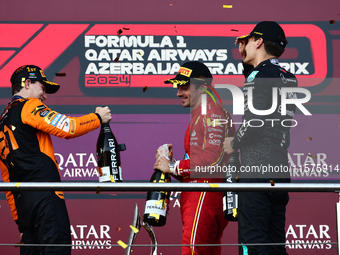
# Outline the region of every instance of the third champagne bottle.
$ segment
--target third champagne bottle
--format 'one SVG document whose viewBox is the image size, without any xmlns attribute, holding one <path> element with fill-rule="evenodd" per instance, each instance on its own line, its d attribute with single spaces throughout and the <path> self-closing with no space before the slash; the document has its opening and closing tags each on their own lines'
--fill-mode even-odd
<svg viewBox="0 0 340 255">
<path fill-rule="evenodd" d="M 169 200 L 170 192 L 160 191 L 148 191 L 147 195 L 144 214 L 143 218 L 143 222 L 145 222 L 152 226 L 164 226 L 166 223 L 166 219 L 169 208 Z M 151 177 L 150 182 L 158 183 L 162 183 L 171 182 L 171 178 L 169 173 L 164 173 L 156 169 Z M 167 144 L 164 144 L 161 149 L 160 153 L 160 157 L 164 156 L 171 161 L 172 159 L 172 150 L 169 150 Z"/>
</svg>

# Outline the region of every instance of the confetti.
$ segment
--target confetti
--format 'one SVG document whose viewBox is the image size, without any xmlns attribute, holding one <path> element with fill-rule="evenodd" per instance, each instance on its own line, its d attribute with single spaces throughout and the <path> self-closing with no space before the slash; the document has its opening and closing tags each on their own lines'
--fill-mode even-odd
<svg viewBox="0 0 340 255">
<path fill-rule="evenodd" d="M 143 94 L 148 88 L 148 86 L 144 86 L 146 87 L 143 87 L 142 92 L 143 90 Z"/>
<path fill-rule="evenodd" d="M 15 186 L 18 188 L 19 188 L 19 187 L 21 183 L 22 182 L 18 182 L 18 184 L 17 182 Z"/>
<path fill-rule="evenodd" d="M 66 73 L 55 73 L 55 76 L 66 76 Z"/>
<path fill-rule="evenodd" d="M 140 54 L 142 57 L 142 53 L 140 52 L 137 53 Z"/>
<path fill-rule="evenodd" d="M 110 178 L 111 182 L 115 183 L 115 181 L 112 175 L 110 175 Z"/>
<path fill-rule="evenodd" d="M 176 34 L 177 32 L 176 26 L 175 25 L 174 27 Z"/>
<path fill-rule="evenodd" d="M 120 57 L 116 57 L 114 60 L 114 62 L 118 62 L 119 58 Z"/>
<path fill-rule="evenodd" d="M 210 187 L 214 187 L 215 188 L 220 186 L 217 184 L 210 183 Z"/>
<path fill-rule="evenodd" d="M 233 208 L 232 210 L 233 212 L 233 216 L 235 219 L 238 215 L 237 208 Z"/>
<path fill-rule="evenodd" d="M 120 28 L 117 32 L 118 35 L 122 34 L 123 32 Z"/>
<path fill-rule="evenodd" d="M 312 141 L 312 137 L 307 137 L 308 142 L 309 141 Z"/>
<path fill-rule="evenodd" d="M 223 5 L 223 8 L 232 8 L 234 6 L 230 5 Z"/>
<path fill-rule="evenodd" d="M 171 7 L 173 4 L 170 4 Z"/>
<path fill-rule="evenodd" d="M 122 229 L 119 227 L 115 230 L 120 231 Z"/>
<path fill-rule="evenodd" d="M 315 158 L 317 157 L 310 154 L 308 154 L 309 157 Z"/>
<path fill-rule="evenodd" d="M 130 30 L 130 28 L 124 28 L 123 26 L 123 30 Z"/>
<path fill-rule="evenodd" d="M 275 184 L 273 180 L 270 180 L 271 186 L 275 186 Z"/>
<path fill-rule="evenodd" d="M 120 240 L 116 242 L 123 248 L 125 249 L 129 246 L 127 245 L 123 242 Z"/>
<path fill-rule="evenodd" d="M 331 24 L 335 24 L 335 20 L 330 20 L 329 23 Z"/>
<path fill-rule="evenodd" d="M 130 228 L 135 232 L 133 233 L 138 233 L 139 231 L 137 228 L 131 225 L 130 224 Z"/>
<path fill-rule="evenodd" d="M 164 202 L 164 199 L 160 199 L 162 200 L 157 200 L 159 201 L 155 202 L 155 206 L 156 205 L 160 204 Z"/>
<path fill-rule="evenodd" d="M 239 32 L 239 30 L 233 29 L 230 30 L 232 31 Z"/>
<path fill-rule="evenodd" d="M 149 213 L 149 216 L 154 217 L 157 223 L 159 221 L 160 215 L 160 214 Z"/>
<path fill-rule="evenodd" d="M 98 186 L 96 192 L 96 194 L 100 194 L 101 188 L 102 187 Z"/>
</svg>

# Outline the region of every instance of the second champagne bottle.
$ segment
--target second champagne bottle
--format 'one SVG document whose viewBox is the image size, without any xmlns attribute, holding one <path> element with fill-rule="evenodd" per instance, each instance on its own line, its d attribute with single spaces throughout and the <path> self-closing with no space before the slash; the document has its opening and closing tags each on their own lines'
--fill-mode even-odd
<svg viewBox="0 0 340 255">
<path fill-rule="evenodd" d="M 109 123 L 101 124 L 101 128 L 96 147 L 97 159 L 99 174 L 99 182 L 123 182 L 122 176 L 122 172 L 120 156 L 120 151 L 126 150 L 125 144 L 121 144 L 119 145 L 110 127 Z"/>
</svg>

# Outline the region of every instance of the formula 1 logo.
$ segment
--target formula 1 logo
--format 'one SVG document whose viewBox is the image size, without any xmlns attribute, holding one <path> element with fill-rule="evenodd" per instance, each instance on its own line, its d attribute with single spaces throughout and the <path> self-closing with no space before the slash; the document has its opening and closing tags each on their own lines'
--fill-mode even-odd
<svg viewBox="0 0 340 255">
<path fill-rule="evenodd" d="M 23 65 L 30 64 L 34 64 L 39 66 L 45 70 L 58 59 L 58 58 L 85 30 L 90 24 L 17 24 L 0 24 L 0 33 L 3 39 L 0 42 L 0 88 L 11 87 L 10 78 L 14 70 Z"/>
</svg>

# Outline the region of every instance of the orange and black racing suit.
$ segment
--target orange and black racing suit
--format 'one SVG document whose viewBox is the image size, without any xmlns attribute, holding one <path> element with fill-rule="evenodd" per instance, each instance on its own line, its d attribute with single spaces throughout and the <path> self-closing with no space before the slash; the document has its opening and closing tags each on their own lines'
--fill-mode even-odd
<svg viewBox="0 0 340 255">
<path fill-rule="evenodd" d="M 79 117 L 69 117 L 52 110 L 36 98 L 24 98 L 15 95 L 0 117 L 0 164 L 2 177 L 5 182 L 28 182 L 61 182 L 58 164 L 55 157 L 50 134 L 67 139 L 80 136 L 99 127 L 101 120 L 98 114 L 93 113 Z M 71 244 L 70 225 L 63 192 L 57 191 L 18 191 L 14 192 L 6 191 L 6 197 L 11 209 L 12 215 L 19 227 L 19 231 L 23 234 L 22 239 L 23 243 Z M 40 254 L 44 250 L 46 254 L 70 254 L 72 247 L 29 247 L 21 247 L 21 254 Z"/>
</svg>

